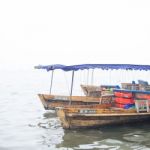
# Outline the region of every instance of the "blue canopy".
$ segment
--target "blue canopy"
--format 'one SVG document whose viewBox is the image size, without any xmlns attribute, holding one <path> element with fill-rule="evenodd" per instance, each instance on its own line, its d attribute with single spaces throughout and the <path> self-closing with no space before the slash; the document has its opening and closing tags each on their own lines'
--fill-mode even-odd
<svg viewBox="0 0 150 150">
<path fill-rule="evenodd" d="M 85 64 L 75 65 L 67 66 L 59 64 L 53 64 L 55 65 L 51 65 L 43 66 L 44 65 L 35 66 L 36 69 L 47 69 L 45 70 L 49 71 L 57 69 L 60 69 L 66 71 L 75 71 L 89 69 L 95 69 L 110 70 L 116 70 L 120 69 L 125 70 L 142 70 L 146 71 L 150 70 L 150 65 L 141 65 L 125 64 Z"/>
<path fill-rule="evenodd" d="M 36 69 L 46 69 L 48 71 L 59 69 L 62 69 L 62 71 L 65 66 L 66 68 L 66 66 L 59 64 L 56 64 L 52 65 L 44 65 L 46 66 L 42 65 L 40 65 L 33 67 Z"/>
</svg>

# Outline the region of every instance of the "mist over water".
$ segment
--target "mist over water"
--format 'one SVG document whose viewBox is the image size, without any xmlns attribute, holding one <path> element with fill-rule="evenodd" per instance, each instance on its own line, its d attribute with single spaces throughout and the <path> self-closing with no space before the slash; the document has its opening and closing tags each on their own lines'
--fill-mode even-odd
<svg viewBox="0 0 150 150">
<path fill-rule="evenodd" d="M 64 130 L 61 125 L 54 111 L 45 111 L 37 95 L 39 93 L 49 93 L 50 74 L 45 71 L 39 70 L 35 70 L 32 68 L 27 68 L 25 69 L 12 69 L 2 70 L 0 76 L 0 92 L 1 90 L 0 99 L 0 150 L 27 150 L 31 149 L 42 150 L 58 149 L 65 150 L 81 149 L 110 150 L 116 150 L 120 149 L 125 150 L 150 150 L 150 132 L 149 123 L 136 125 L 125 126 L 119 126 L 105 127 L 97 129 L 71 130 Z M 98 75 L 98 72 L 95 72 L 94 84 L 98 85 L 103 84 L 108 84 L 111 80 L 111 84 L 115 84 L 123 79 L 123 80 L 131 82 L 135 78 L 143 79 L 147 80 L 150 73 L 147 72 L 143 74 L 142 72 L 136 73 L 129 73 L 129 76 L 120 72 L 116 77 L 115 72 L 111 72 L 105 72 Z M 60 71 L 57 71 L 54 77 L 53 88 L 52 92 L 59 94 L 69 94 L 70 83 L 71 77 L 71 73 L 64 73 Z M 86 73 L 75 73 L 76 80 L 75 78 L 74 94 L 83 94 L 79 87 L 80 83 L 87 83 Z"/>
</svg>

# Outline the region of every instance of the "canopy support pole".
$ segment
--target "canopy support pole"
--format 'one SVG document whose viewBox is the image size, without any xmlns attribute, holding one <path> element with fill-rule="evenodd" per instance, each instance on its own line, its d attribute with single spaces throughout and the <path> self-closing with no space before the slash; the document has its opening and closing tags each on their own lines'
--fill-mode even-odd
<svg viewBox="0 0 150 150">
<path fill-rule="evenodd" d="M 71 87 L 70 94 L 70 98 L 69 105 L 71 105 L 72 97 L 73 86 L 74 80 L 74 71 L 73 69 L 72 74 Z"/>
<path fill-rule="evenodd" d="M 53 82 L 53 78 L 54 70 L 52 70 L 51 77 L 50 90 L 50 94 L 51 94 Z"/>
<path fill-rule="evenodd" d="M 92 69 L 92 74 L 91 81 L 91 85 L 93 85 L 94 81 L 94 77 L 93 79 L 94 75 L 94 69 Z"/>
<path fill-rule="evenodd" d="M 86 71 L 88 71 L 87 74 L 87 86 L 89 83 L 89 69 Z"/>
</svg>

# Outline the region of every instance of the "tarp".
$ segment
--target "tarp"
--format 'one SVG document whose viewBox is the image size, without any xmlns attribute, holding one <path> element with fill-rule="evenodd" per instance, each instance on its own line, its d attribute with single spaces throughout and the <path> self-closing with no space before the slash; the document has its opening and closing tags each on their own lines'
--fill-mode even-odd
<svg viewBox="0 0 150 150">
<path fill-rule="evenodd" d="M 110 70 L 116 70 L 120 69 L 125 70 L 143 70 L 147 71 L 150 70 L 150 65 L 142 65 L 126 64 L 85 64 L 75 65 L 67 66 L 59 64 L 53 64 L 55 65 L 51 65 L 43 66 L 44 65 L 35 66 L 36 69 L 47 69 L 45 70 L 49 71 L 57 69 L 60 69 L 66 71 L 75 71 L 89 69 L 95 69 Z"/>
<path fill-rule="evenodd" d="M 40 65 L 33 67 L 36 69 L 46 69 L 48 71 L 59 69 L 62 69 L 62 71 L 65 66 L 66 68 L 66 66 L 59 64 L 55 64 L 53 65 Z"/>
</svg>

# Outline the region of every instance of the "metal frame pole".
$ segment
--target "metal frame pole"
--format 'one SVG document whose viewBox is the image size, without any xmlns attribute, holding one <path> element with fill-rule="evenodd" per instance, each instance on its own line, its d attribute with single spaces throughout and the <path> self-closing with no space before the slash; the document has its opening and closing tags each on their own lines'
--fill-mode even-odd
<svg viewBox="0 0 150 150">
<path fill-rule="evenodd" d="M 72 95 L 73 88 L 74 80 L 74 71 L 73 69 L 72 74 L 71 86 L 70 93 L 70 98 L 69 105 L 71 105 L 71 103 L 72 97 L 71 99 Z"/>
<path fill-rule="evenodd" d="M 52 70 L 51 77 L 50 90 L 50 94 L 51 94 L 53 82 L 53 78 L 54 70 Z"/>
<path fill-rule="evenodd" d="M 94 69 L 92 69 L 92 73 L 91 80 L 91 85 L 93 85 L 94 81 Z"/>
<path fill-rule="evenodd" d="M 89 83 L 89 69 L 86 71 L 88 71 L 87 74 L 87 86 Z"/>
</svg>

